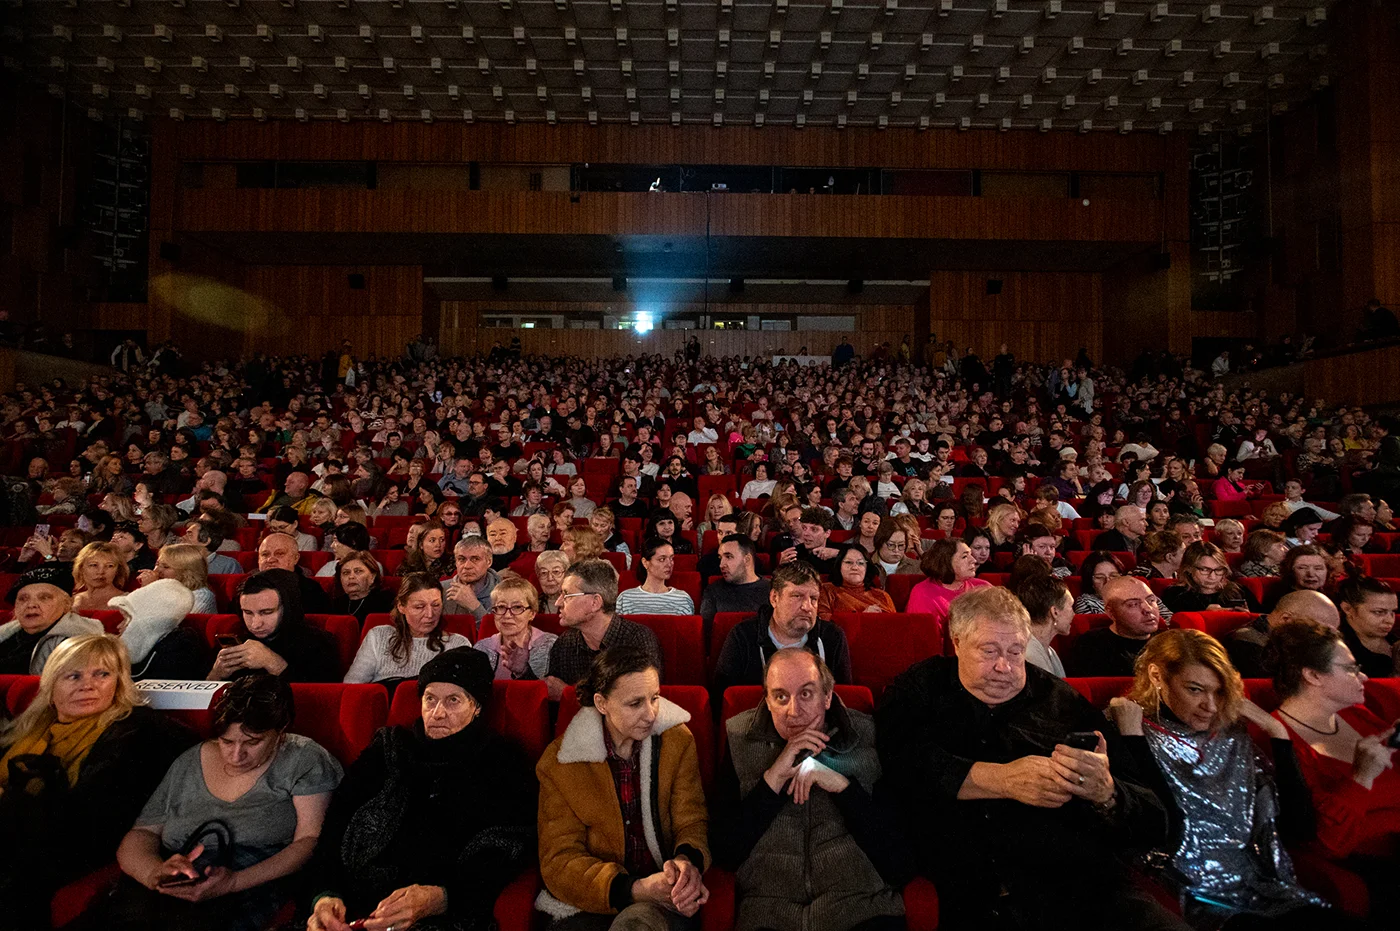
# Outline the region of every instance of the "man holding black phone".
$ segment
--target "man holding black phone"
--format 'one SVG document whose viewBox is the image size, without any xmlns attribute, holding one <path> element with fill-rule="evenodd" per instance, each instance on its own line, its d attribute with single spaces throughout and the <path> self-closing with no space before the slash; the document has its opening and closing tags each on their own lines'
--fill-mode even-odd
<svg viewBox="0 0 1400 931">
<path fill-rule="evenodd" d="M 913 666 L 888 686 L 876 716 L 880 759 L 888 787 L 899 800 L 921 870 L 939 886 L 941 928 L 1031 929 L 1058 926 L 1184 931 L 1188 926 L 1135 886 L 1122 862 L 1167 842 L 1167 820 L 1162 801 L 1136 777 L 1133 763 L 1098 711 L 1066 682 L 1024 661 L 1031 628 L 1026 608 L 1005 588 L 987 586 L 953 601 L 948 622 L 956 657 L 934 657 Z"/>
</svg>

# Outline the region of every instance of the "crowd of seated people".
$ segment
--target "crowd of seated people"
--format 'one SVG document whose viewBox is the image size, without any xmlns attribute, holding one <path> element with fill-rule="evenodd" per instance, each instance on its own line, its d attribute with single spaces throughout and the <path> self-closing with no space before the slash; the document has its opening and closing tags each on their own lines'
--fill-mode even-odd
<svg viewBox="0 0 1400 931">
<path fill-rule="evenodd" d="M 918 908 L 915 875 L 934 882 L 941 927 L 1039 928 L 1072 891 L 1079 924 L 1147 928 L 1339 927 L 1393 915 L 1400 790 L 1394 780 L 1393 721 L 1366 704 L 1365 682 L 1400 672 L 1391 514 L 1383 496 L 1400 493 L 1400 439 L 1359 409 L 1322 410 L 1297 396 L 1225 391 L 1206 374 L 1171 366 L 1131 381 L 1110 368 L 1013 366 L 996 379 L 881 360 L 817 369 L 734 360 L 445 360 L 362 363 L 352 386 L 301 360 L 257 358 L 16 390 L 1 410 L 20 493 L 7 500 L 11 614 L 0 627 L 0 675 L 39 676 L 38 696 L 0 736 L 0 828 L 51 846 L 50 833 L 104 804 L 97 846 L 74 862 L 16 861 L 0 879 L 0 909 L 42 926 L 55 891 L 115 858 L 125 877 L 79 919 L 87 927 L 257 928 L 294 920 L 320 930 L 486 927 L 496 898 L 529 865 L 543 884 L 535 903 L 554 931 L 697 929 L 723 871 L 733 872 L 734 928 L 894 931 Z M 417 723 L 386 727 L 352 760 L 294 732 L 293 684 L 417 690 Z M 148 754 L 113 757 L 107 743 L 164 718 L 143 707 L 141 683 L 152 678 L 223 681 L 204 733 L 152 729 Z M 534 686 L 561 720 L 537 766 L 484 725 L 495 689 Z M 1370 901 L 1331 901 L 1312 877 L 1317 857 L 1358 877 Z M 1107 714 L 1080 692 L 1103 677 L 1118 680 Z M 929 646 L 892 667 L 909 629 Z M 665 690 L 690 686 L 707 694 L 702 712 Z M 63 812 L 63 791 L 91 801 Z"/>
</svg>

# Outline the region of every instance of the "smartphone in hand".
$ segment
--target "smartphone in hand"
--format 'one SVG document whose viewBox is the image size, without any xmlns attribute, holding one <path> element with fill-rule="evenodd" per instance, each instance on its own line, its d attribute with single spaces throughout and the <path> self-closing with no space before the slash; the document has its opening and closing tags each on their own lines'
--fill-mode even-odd
<svg viewBox="0 0 1400 931">
<path fill-rule="evenodd" d="M 1094 751 L 1098 748 L 1099 737 L 1097 733 L 1090 731 L 1079 731 L 1068 733 L 1062 743 L 1071 748 L 1088 751 Z"/>
</svg>

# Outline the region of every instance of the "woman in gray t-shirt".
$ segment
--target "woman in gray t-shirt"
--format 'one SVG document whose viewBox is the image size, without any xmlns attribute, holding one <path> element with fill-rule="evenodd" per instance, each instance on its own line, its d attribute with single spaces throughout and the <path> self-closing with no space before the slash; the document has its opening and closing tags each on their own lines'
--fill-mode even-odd
<svg viewBox="0 0 1400 931">
<path fill-rule="evenodd" d="M 239 677 L 220 696 L 213 710 L 213 737 L 178 757 L 118 848 L 118 861 L 127 877 L 94 928 L 181 927 L 205 930 L 262 928 L 289 896 L 286 879 L 305 864 L 313 852 L 331 796 L 342 775 L 342 767 L 324 748 L 308 738 L 287 733 L 294 712 L 290 686 L 277 677 L 260 674 Z"/>
</svg>

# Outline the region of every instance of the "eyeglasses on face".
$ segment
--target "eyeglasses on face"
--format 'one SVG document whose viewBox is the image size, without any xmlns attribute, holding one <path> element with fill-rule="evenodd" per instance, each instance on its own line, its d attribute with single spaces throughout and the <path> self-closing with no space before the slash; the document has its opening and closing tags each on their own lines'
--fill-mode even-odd
<svg viewBox="0 0 1400 931">
<path fill-rule="evenodd" d="M 525 604 L 520 604 L 516 605 L 493 605 L 492 610 L 495 615 L 505 617 L 514 617 L 523 615 L 532 611 L 529 605 Z"/>
</svg>

